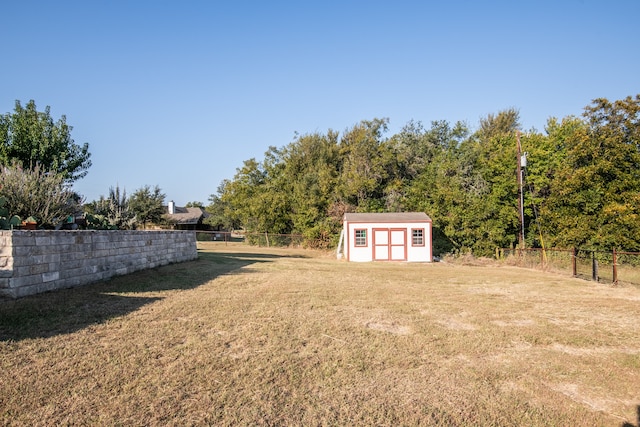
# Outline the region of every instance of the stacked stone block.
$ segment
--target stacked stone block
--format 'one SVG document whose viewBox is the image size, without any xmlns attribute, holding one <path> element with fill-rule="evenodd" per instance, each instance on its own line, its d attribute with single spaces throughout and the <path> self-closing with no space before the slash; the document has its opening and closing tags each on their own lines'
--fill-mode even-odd
<svg viewBox="0 0 640 427">
<path fill-rule="evenodd" d="M 96 230 L 78 231 L 16 230 L 18 231 L 0 231 L 0 295 L 15 298 L 57 289 L 79 286 L 144 269 L 153 268 L 167 264 L 197 259 L 196 234 L 191 231 L 109 231 Z"/>
</svg>

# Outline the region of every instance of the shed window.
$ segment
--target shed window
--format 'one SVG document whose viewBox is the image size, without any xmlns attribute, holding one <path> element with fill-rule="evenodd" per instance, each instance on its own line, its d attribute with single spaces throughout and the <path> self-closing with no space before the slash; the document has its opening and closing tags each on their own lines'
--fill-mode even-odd
<svg viewBox="0 0 640 427">
<path fill-rule="evenodd" d="M 424 246 L 424 229 L 412 229 L 412 246 Z"/>
<path fill-rule="evenodd" d="M 365 229 L 356 229 L 355 232 L 355 246 L 357 247 L 359 246 L 363 247 L 362 246 L 366 247 L 367 245 L 367 230 Z"/>
</svg>

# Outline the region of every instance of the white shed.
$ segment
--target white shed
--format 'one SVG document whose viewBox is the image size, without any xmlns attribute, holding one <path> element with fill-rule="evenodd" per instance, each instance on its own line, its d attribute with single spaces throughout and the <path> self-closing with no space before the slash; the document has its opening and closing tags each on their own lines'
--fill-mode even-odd
<svg viewBox="0 0 640 427">
<path fill-rule="evenodd" d="M 423 212 L 407 212 L 405 213 L 346 213 L 343 218 L 343 228 L 338 249 L 338 258 L 344 256 L 345 260 L 358 262 L 381 261 L 432 262 L 433 258 L 432 249 L 432 220 Z"/>
</svg>

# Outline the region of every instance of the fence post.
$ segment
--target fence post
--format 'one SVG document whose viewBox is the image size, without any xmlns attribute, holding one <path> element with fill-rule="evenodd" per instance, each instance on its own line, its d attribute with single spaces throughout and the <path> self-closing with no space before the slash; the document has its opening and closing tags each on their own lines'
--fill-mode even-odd
<svg viewBox="0 0 640 427">
<path fill-rule="evenodd" d="M 577 275 L 577 259 L 576 261 L 577 255 L 577 251 L 575 247 L 573 248 L 572 257 L 572 269 L 573 277 L 576 277 Z"/>
<path fill-rule="evenodd" d="M 592 280 L 597 282 L 598 280 L 598 262 L 595 255 L 596 251 L 592 251 Z"/>
<path fill-rule="evenodd" d="M 613 249 L 613 284 L 618 284 L 617 271 L 617 254 L 615 246 Z"/>
</svg>

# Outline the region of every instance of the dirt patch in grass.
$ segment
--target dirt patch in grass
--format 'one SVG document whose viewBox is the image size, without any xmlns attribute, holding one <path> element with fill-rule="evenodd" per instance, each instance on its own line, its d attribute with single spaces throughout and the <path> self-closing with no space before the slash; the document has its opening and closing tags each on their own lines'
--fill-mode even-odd
<svg viewBox="0 0 640 427">
<path fill-rule="evenodd" d="M 526 425 L 637 425 L 640 400 L 640 290 L 635 287 L 615 287 L 530 270 L 471 263 L 398 264 L 394 263 L 357 264 L 337 260 L 327 252 L 259 248 L 213 242 L 201 245 L 199 260 L 137 273 L 86 287 L 0 302 L 0 423 L 6 425 Z"/>
</svg>

